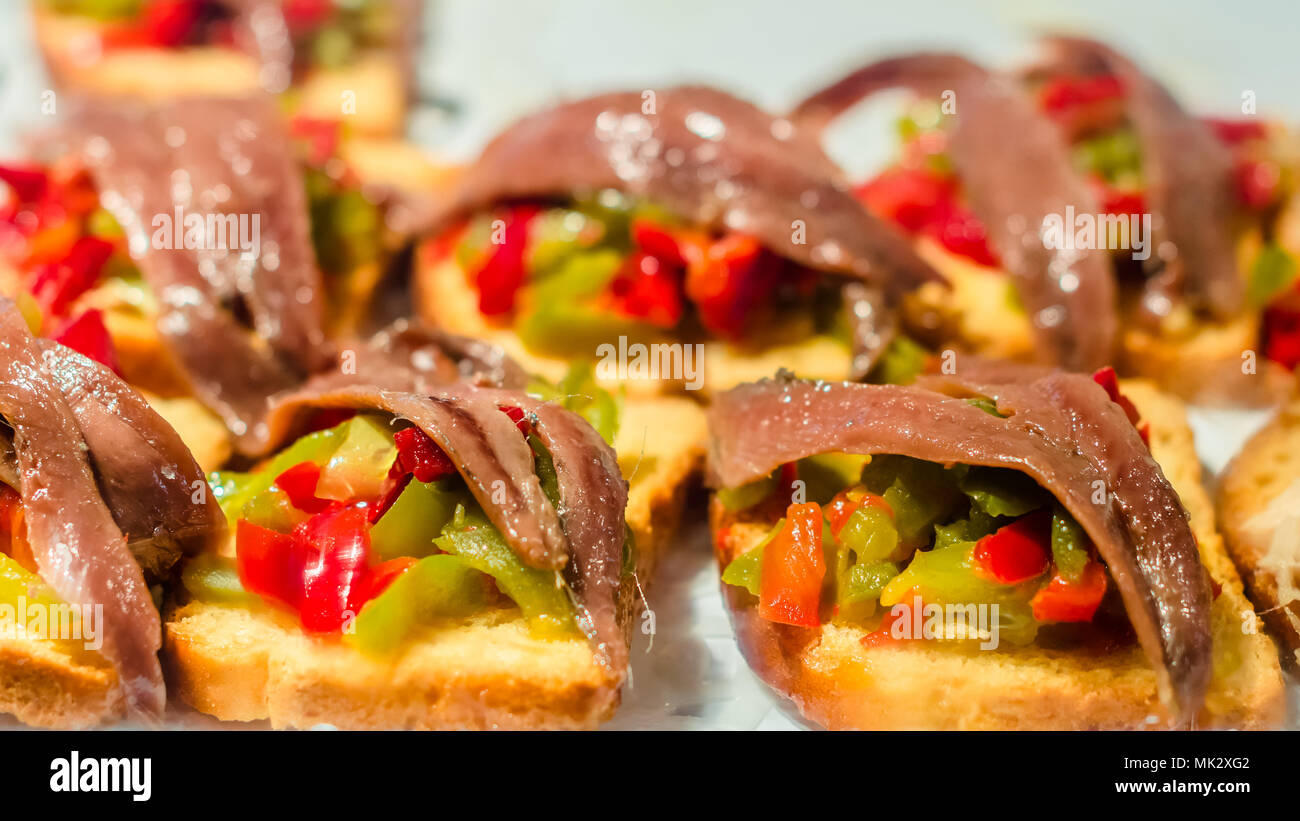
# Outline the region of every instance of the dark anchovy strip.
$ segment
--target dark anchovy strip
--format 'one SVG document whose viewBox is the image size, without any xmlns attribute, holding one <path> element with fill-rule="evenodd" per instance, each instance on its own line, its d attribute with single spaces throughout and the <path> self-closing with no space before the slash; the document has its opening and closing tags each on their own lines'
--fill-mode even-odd
<svg viewBox="0 0 1300 821">
<path fill-rule="evenodd" d="M 864 279 L 897 295 L 942 278 L 917 256 L 903 236 L 862 209 L 840 179 L 841 174 L 812 139 L 791 124 L 725 93 L 703 87 L 679 87 L 643 93 L 614 93 L 566 103 L 523 119 L 498 136 L 464 175 L 456 192 L 431 218 L 435 226 L 506 200 L 557 197 L 614 189 L 654 201 L 700 227 L 738 231 L 757 237 L 770 251 L 810 268 Z"/>
<path fill-rule="evenodd" d="M 327 360 L 322 323 L 322 287 L 311 244 L 304 188 L 282 121 L 269 97 L 237 99 L 192 98 L 153 105 L 104 100 L 88 101 L 72 119 L 82 158 L 96 181 L 103 205 L 114 214 L 127 232 L 129 247 L 159 304 L 158 330 L 177 355 L 197 397 L 219 414 L 244 445 L 256 439 L 268 396 L 295 385 Z M 178 248 L 166 227 L 186 229 L 175 224 L 178 208 L 183 220 L 224 220 L 226 247 L 216 247 L 219 236 L 203 234 L 202 248 Z M 235 236 L 254 245 L 242 252 Z"/>
<path fill-rule="evenodd" d="M 533 453 L 512 420 L 500 411 L 490 398 L 472 395 L 420 395 L 359 384 L 345 385 L 336 384 L 320 389 L 309 388 L 278 398 L 268 420 L 271 442 L 281 442 L 293 429 L 299 412 L 316 407 L 338 407 L 382 410 L 410 420 L 433 438 L 457 467 L 475 498 L 521 559 L 533 567 L 561 569 L 568 559 L 568 547 L 559 518 L 547 499 L 534 472 Z"/>
<path fill-rule="evenodd" d="M 741 386 L 718 397 L 708 413 L 711 433 L 710 472 L 714 486 L 734 487 L 767 475 L 779 465 L 818 453 L 898 454 L 937 463 L 993 466 L 1021 470 L 1054 495 L 1087 531 L 1114 579 L 1141 645 L 1158 674 L 1161 693 L 1184 724 L 1193 721 L 1204 700 L 1211 672 L 1208 581 L 1182 503 L 1122 410 L 1093 381 L 1079 374 L 1052 373 L 1034 378 L 987 384 L 954 375 L 908 387 L 812 382 L 782 379 Z M 988 413 L 965 400 L 974 394 L 992 397 L 1004 418 Z M 1094 501 L 1099 487 L 1106 493 L 1104 503 Z"/>
<path fill-rule="evenodd" d="M 182 556 L 198 553 L 224 526 L 224 518 L 207 488 L 206 478 L 179 435 L 151 408 L 145 399 L 108 369 L 74 351 L 47 340 L 37 340 L 49 372 L 71 410 L 87 447 L 100 492 L 136 559 L 150 579 L 158 579 Z"/>
<path fill-rule="evenodd" d="M 1144 263 L 1149 279 L 1143 307 L 1147 314 L 1158 317 L 1168 314 L 1174 300 L 1186 295 L 1197 309 L 1224 320 L 1241 311 L 1246 289 L 1237 269 L 1231 229 L 1234 208 L 1232 196 L 1232 161 L 1230 153 L 1205 123 L 1182 108 L 1170 92 L 1124 56 L 1099 42 L 1058 36 L 1047 41 L 1065 66 L 1089 73 L 1105 73 L 1117 76 L 1125 88 L 1125 108 L 1134 123 L 1141 148 L 1143 185 L 1148 208 L 1152 213 L 1152 254 Z"/>
<path fill-rule="evenodd" d="M 901 86 L 930 97 L 952 91 L 957 120 L 948 148 L 970 203 L 1015 282 L 1020 298 L 1030 315 L 1042 361 L 1079 371 L 1093 370 L 1111 362 L 1117 329 L 1116 285 L 1106 250 L 1049 248 L 1041 232 L 1049 216 L 1065 221 L 1067 205 L 1079 213 L 1095 214 L 1099 210 L 1085 181 L 1073 170 L 1067 147 L 1055 126 L 1009 78 L 993 75 L 965 58 L 947 54 L 918 54 L 884 60 L 867 66 L 806 99 L 791 116 L 794 121 L 812 130 L 822 129 L 839 114 L 873 93 Z"/>
<path fill-rule="evenodd" d="M 850 378 L 857 381 L 866 378 L 882 354 L 897 335 L 898 319 L 892 302 L 884 291 L 862 282 L 851 281 L 844 284 L 841 289 L 843 306 L 850 330 L 852 356 Z"/>
<path fill-rule="evenodd" d="M 622 672 L 627 664 L 626 638 L 618 622 L 618 595 L 621 583 L 627 489 L 612 449 L 579 415 L 519 392 L 460 383 L 431 388 L 424 395 L 357 385 L 303 391 L 279 400 L 269 420 L 274 442 L 282 441 L 292 433 L 301 412 L 322 406 L 386 411 L 414 423 L 445 449 L 493 524 L 498 527 L 517 554 L 532 566 L 562 569 L 581 606 L 580 625 L 590 638 L 604 666 Z M 545 495 L 535 472 L 532 450 L 511 420 L 499 408 L 518 407 L 526 411 L 553 460 L 559 485 L 560 506 L 557 512 Z"/>
<path fill-rule="evenodd" d="M 102 652 L 116 668 L 129 710 L 141 717 L 160 717 L 165 703 L 165 690 L 157 653 L 161 645 L 161 622 L 140 569 L 100 492 L 76 416 L 52 375 L 45 355 L 12 302 L 0 302 L 0 415 L 12 429 L 28 538 L 42 579 L 68 604 L 103 608 L 97 623 L 103 639 Z"/>
</svg>

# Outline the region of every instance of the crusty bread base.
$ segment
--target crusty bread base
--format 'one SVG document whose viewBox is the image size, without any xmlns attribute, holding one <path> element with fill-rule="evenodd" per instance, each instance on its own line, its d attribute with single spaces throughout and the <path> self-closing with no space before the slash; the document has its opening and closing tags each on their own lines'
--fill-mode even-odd
<svg viewBox="0 0 1300 821">
<path fill-rule="evenodd" d="M 61 729 L 84 729 L 124 715 L 124 702 L 114 669 L 97 653 L 66 650 L 61 642 L 3 637 L 0 641 L 0 713 L 11 714 L 20 721 L 31 726 Z"/>
<path fill-rule="evenodd" d="M 501 610 L 473 620 L 428 629 L 392 659 L 373 659 L 334 640 L 309 639 L 290 619 L 267 610 L 191 602 L 169 613 L 165 629 L 165 652 L 174 693 L 187 704 L 223 720 L 248 721 L 269 718 L 273 727 L 308 727 L 322 723 L 353 729 L 416 728 L 481 728 L 540 729 L 589 728 L 610 717 L 619 700 L 617 684 L 596 661 L 586 639 L 548 640 L 531 637 L 516 610 Z M 637 574 L 625 583 L 621 598 L 628 614 L 677 527 L 687 487 L 702 461 L 705 426 L 701 407 L 682 397 L 627 401 L 616 443 L 621 468 L 631 482 L 626 517 L 637 544 Z"/>
<path fill-rule="evenodd" d="M 511 328 L 489 323 L 478 310 L 478 293 L 452 255 L 435 259 L 428 242 L 417 248 L 414 295 L 416 313 L 425 322 L 452 332 L 484 339 L 499 345 L 528 370 L 554 381 L 562 377 L 572 363 L 569 358 L 539 354 L 527 348 Z M 779 368 L 785 368 L 808 378 L 844 379 L 850 370 L 850 356 L 847 347 L 827 337 L 816 337 L 796 343 L 779 344 L 753 351 L 716 340 L 703 345 L 702 384 L 696 393 L 703 398 L 741 383 L 773 376 Z M 597 371 L 597 381 L 608 390 L 622 390 L 635 397 L 680 393 L 687 390 L 684 380 L 662 379 L 606 379 Z M 598 358 L 594 350 L 591 359 Z"/>
<path fill-rule="evenodd" d="M 1130 729 L 1168 726 L 1170 716 L 1158 698 L 1155 674 L 1137 647 L 1100 655 L 1029 648 L 1002 648 L 988 652 L 945 642 L 915 641 L 900 645 L 862 646 L 863 628 L 827 624 L 819 631 L 776 625 L 758 618 L 752 597 L 739 588 L 722 585 L 742 648 L 752 668 L 772 687 L 792 700 L 807 719 L 833 729 Z M 1200 481 L 1200 471 L 1182 403 L 1144 383 L 1128 382 L 1123 388 L 1152 426 L 1152 450 L 1188 508 L 1207 569 L 1223 587 L 1212 612 L 1216 673 L 1199 724 L 1209 727 L 1265 728 L 1279 725 L 1284 715 L 1283 684 L 1274 647 L 1257 629 L 1258 623 L 1214 526 L 1214 513 Z M 710 512 L 720 564 L 754 546 L 770 528 L 771 522 L 744 522 L 728 514 L 715 499 Z"/>
<path fill-rule="evenodd" d="M 915 294 L 916 304 L 922 310 L 931 312 L 954 323 L 958 338 L 952 343 L 983 356 L 1029 361 L 1035 354 L 1035 343 L 1029 316 L 1013 303 L 1014 285 L 1010 275 L 1003 271 L 983 266 L 947 251 L 932 240 L 921 238 L 914 244 L 917 253 L 946 279 L 948 287 L 935 283 L 924 284 Z"/>
<path fill-rule="evenodd" d="M 242 96 L 260 90 L 258 64 L 251 56 L 224 47 L 196 47 L 181 49 L 125 48 L 102 53 L 97 44 L 100 26 L 91 18 L 56 13 L 37 7 L 32 10 L 37 42 L 53 75 L 65 88 L 94 94 L 158 100 L 197 95 Z M 403 129 L 407 103 L 406 75 L 395 57 L 380 53 L 365 54 L 344 68 L 311 70 L 291 91 L 295 112 L 311 117 L 344 120 L 355 133 L 377 136 L 397 136 Z"/>
<path fill-rule="evenodd" d="M 1268 509 L 1278 497 L 1300 481 L 1300 401 L 1293 401 L 1249 441 L 1229 466 L 1220 480 L 1217 500 L 1228 549 L 1241 571 L 1251 598 L 1284 650 L 1283 659 L 1292 670 L 1300 670 L 1300 601 L 1289 600 L 1286 608 L 1282 607 L 1277 575 L 1269 559 L 1272 548 L 1273 529 L 1252 521 Z M 1300 556 L 1290 559 L 1293 586 L 1300 581 Z M 1295 522 L 1283 520 L 1279 526 L 1295 526 Z M 1291 510 L 1291 515 L 1300 514 L 1300 510 Z"/>
</svg>

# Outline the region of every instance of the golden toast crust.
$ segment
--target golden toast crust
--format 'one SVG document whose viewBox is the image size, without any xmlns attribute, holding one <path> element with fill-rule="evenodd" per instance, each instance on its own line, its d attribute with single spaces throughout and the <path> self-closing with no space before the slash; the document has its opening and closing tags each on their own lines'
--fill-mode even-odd
<svg viewBox="0 0 1300 821">
<path fill-rule="evenodd" d="M 833 729 L 1131 729 L 1167 727 L 1170 717 L 1158 698 L 1155 674 L 1136 646 L 1100 655 L 1030 648 L 982 651 L 931 641 L 863 646 L 863 628 L 827 624 L 817 631 L 772 624 L 758 617 L 751 597 L 739 588 L 722 585 L 743 653 L 761 678 L 783 696 L 791 699 L 807 719 Z M 1263 634 L 1214 526 L 1214 513 L 1200 480 L 1200 469 L 1181 402 L 1144 383 L 1129 383 L 1123 388 L 1152 426 L 1152 450 L 1188 509 L 1207 569 L 1222 587 L 1211 617 L 1216 646 L 1216 674 L 1199 725 L 1208 727 L 1269 728 L 1281 724 L 1285 710 L 1283 684 L 1275 650 Z M 720 566 L 756 544 L 773 523 L 745 521 L 727 511 L 714 499 L 710 516 Z"/>
</svg>

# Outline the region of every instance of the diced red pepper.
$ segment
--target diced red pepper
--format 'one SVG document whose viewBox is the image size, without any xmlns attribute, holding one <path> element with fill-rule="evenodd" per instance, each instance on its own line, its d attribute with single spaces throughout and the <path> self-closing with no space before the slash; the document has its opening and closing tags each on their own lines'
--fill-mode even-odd
<svg viewBox="0 0 1300 821">
<path fill-rule="evenodd" d="M 121 375 L 120 366 L 112 339 L 104 323 L 102 312 L 98 309 L 91 309 L 84 312 L 52 337 L 55 341 L 82 354 Z"/>
<path fill-rule="evenodd" d="M 98 237 L 85 236 L 76 240 L 68 254 L 67 258 L 60 262 L 40 266 L 29 289 L 48 315 L 61 316 L 72 302 L 96 284 L 104 267 L 114 250 L 113 243 Z"/>
<path fill-rule="evenodd" d="M 479 296 L 479 308 L 481 313 L 487 316 L 503 316 L 513 311 L 518 292 L 525 280 L 525 258 L 529 225 L 540 210 L 534 206 L 521 206 L 510 209 L 506 215 L 500 244 L 494 243 L 486 260 L 475 275 Z"/>
<path fill-rule="evenodd" d="M 394 437 L 398 450 L 398 461 L 402 470 L 413 475 L 418 481 L 426 483 L 456 472 L 455 466 L 450 459 L 434 441 L 423 431 L 416 427 L 410 427 L 397 432 Z"/>
<path fill-rule="evenodd" d="M 334 0 L 282 0 L 281 9 L 290 30 L 296 34 L 301 34 L 310 32 L 320 27 L 331 18 L 335 11 Z"/>
<path fill-rule="evenodd" d="M 878 647 L 900 641 L 893 636 L 893 626 L 899 622 L 912 618 L 914 613 L 923 613 L 924 606 L 917 588 L 913 588 L 896 605 L 885 612 L 878 629 L 862 637 L 860 641 L 864 647 Z M 904 606 L 895 612 L 895 608 L 900 605 Z"/>
<path fill-rule="evenodd" d="M 955 180 L 928 169 L 891 167 L 855 189 L 855 196 L 877 215 L 899 225 L 910 233 L 919 233 L 933 221 L 933 215 L 940 205 L 951 200 L 955 194 Z"/>
<path fill-rule="evenodd" d="M 365 598 L 368 601 L 378 596 L 397 578 L 416 564 L 419 560 L 413 557 L 400 557 L 377 564 L 371 569 L 369 584 Z"/>
<path fill-rule="evenodd" d="M 179 46 L 186 42 L 195 29 L 201 12 L 201 0 L 151 0 L 145 6 L 140 24 L 140 29 L 147 44 L 166 48 Z"/>
<path fill-rule="evenodd" d="M 1141 191 L 1125 190 L 1112 187 L 1099 177 L 1093 175 L 1089 180 L 1090 185 L 1097 197 L 1100 206 L 1103 212 L 1116 215 L 1139 214 L 1145 213 L 1146 209 L 1145 198 Z"/>
<path fill-rule="evenodd" d="M 45 194 L 49 187 L 49 177 L 42 168 L 35 166 L 0 165 L 0 179 L 10 186 L 16 199 L 23 203 L 32 203 L 37 201 Z"/>
<path fill-rule="evenodd" d="M 526 435 L 530 433 L 531 429 L 531 424 L 526 413 L 522 408 L 515 406 L 507 406 L 501 408 L 502 412 L 506 414 L 516 425 L 520 432 Z"/>
<path fill-rule="evenodd" d="M 380 520 L 383 516 L 396 501 L 411 480 L 412 474 L 403 468 L 400 459 L 395 459 L 388 473 L 386 488 L 382 496 L 370 509 L 369 519 L 372 524 Z"/>
<path fill-rule="evenodd" d="M 1257 119 L 1232 119 L 1207 117 L 1202 120 L 1215 134 L 1221 141 L 1229 145 L 1237 145 L 1244 142 L 1265 138 L 1267 134 L 1264 124 Z"/>
<path fill-rule="evenodd" d="M 657 258 L 667 265 L 685 268 L 694 257 L 699 256 L 703 243 L 700 238 L 690 236 L 684 231 L 674 231 L 658 223 L 644 217 L 637 217 L 632 221 L 631 232 L 634 243 L 644 252 Z"/>
<path fill-rule="evenodd" d="M 275 483 L 288 497 L 291 504 L 299 510 L 314 514 L 323 511 L 331 505 L 330 500 L 318 498 L 315 494 L 321 473 L 321 467 L 314 462 L 304 461 L 285 470 L 275 479 Z"/>
<path fill-rule="evenodd" d="M 295 528 L 294 537 L 305 550 L 302 572 L 303 593 L 300 608 L 301 623 L 308 631 L 328 633 L 340 630 L 348 619 L 355 616 L 365 602 L 370 585 L 370 569 L 367 563 L 370 546 L 367 511 L 363 506 L 333 507 L 315 515 Z"/>
<path fill-rule="evenodd" d="M 1079 582 L 1072 583 L 1056 573 L 1048 584 L 1037 592 L 1031 600 L 1031 607 L 1035 619 L 1041 622 L 1089 622 L 1103 599 L 1107 586 L 1106 574 L 1100 562 L 1092 561 L 1085 568 Z"/>
<path fill-rule="evenodd" d="M 950 252 L 970 259 L 982 265 L 995 267 L 1000 263 L 988 244 L 986 229 L 974 214 L 957 200 L 958 187 L 955 179 L 927 168 L 894 167 L 886 170 L 855 190 L 855 194 L 872 212 L 899 225 L 909 233 L 929 236 Z"/>
<path fill-rule="evenodd" d="M 1237 163 L 1234 169 L 1234 180 L 1238 199 L 1245 207 L 1256 210 L 1263 210 L 1275 202 L 1280 197 L 1282 176 L 1280 166 L 1272 160 L 1244 160 Z"/>
<path fill-rule="evenodd" d="M 854 512 L 863 507 L 874 507 L 880 509 L 892 518 L 894 514 L 890 505 L 883 497 L 858 488 L 849 488 L 839 492 L 826 507 L 826 516 L 834 535 L 838 537 L 842 529 Z"/>
<path fill-rule="evenodd" d="M 1129 420 L 1138 431 L 1144 443 L 1149 444 L 1149 425 L 1141 421 L 1140 413 L 1135 405 L 1121 392 L 1116 371 L 1112 366 L 1107 366 L 1093 373 L 1093 380 L 1105 390 L 1111 400 L 1120 406 Z"/>
<path fill-rule="evenodd" d="M 1044 109 L 1051 113 L 1058 113 L 1075 107 L 1124 97 L 1124 87 L 1119 78 L 1113 75 L 1101 75 L 1079 76 L 1063 75 L 1052 78 L 1045 83 L 1040 91 L 1040 101 Z"/>
<path fill-rule="evenodd" d="M 615 303 L 615 310 L 622 314 L 642 320 L 659 327 L 672 328 L 678 324 L 683 313 L 682 288 L 676 270 L 658 257 L 642 251 L 635 251 L 628 256 L 619 272 L 609 286 Z"/>
<path fill-rule="evenodd" d="M 290 130 L 293 137 L 303 140 L 309 146 L 308 160 L 311 165 L 318 167 L 322 166 L 337 153 L 343 124 L 338 120 L 316 118 L 299 115 L 293 118 L 290 123 Z"/>
<path fill-rule="evenodd" d="M 236 524 L 236 553 L 239 576 L 246 590 L 270 598 L 297 610 L 302 597 L 302 555 L 294 536 L 277 532 L 242 519 Z"/>
<path fill-rule="evenodd" d="M 753 236 L 732 233 L 710 243 L 700 258 L 688 265 L 685 283 L 686 294 L 696 306 L 702 323 L 711 332 L 727 339 L 738 339 L 743 335 L 753 307 L 759 304 L 771 294 L 780 279 L 782 262 L 778 258 L 766 252 Z"/>
<path fill-rule="evenodd" d="M 1276 306 L 1272 306 L 1265 310 L 1263 334 L 1263 350 L 1266 358 L 1278 363 L 1290 371 L 1300 365 L 1300 311 Z"/>
<path fill-rule="evenodd" d="M 1051 512 L 1044 510 L 1028 514 L 982 538 L 976 543 L 972 556 L 977 575 L 1000 584 L 1018 584 L 1040 576 L 1046 571 L 1050 562 Z"/>
<path fill-rule="evenodd" d="M 822 582 L 826 572 L 822 543 L 822 510 L 817 503 L 791 504 L 787 510 L 785 527 L 765 546 L 761 569 L 759 615 L 769 621 L 804 627 L 815 627 L 821 624 L 819 610 Z"/>
</svg>

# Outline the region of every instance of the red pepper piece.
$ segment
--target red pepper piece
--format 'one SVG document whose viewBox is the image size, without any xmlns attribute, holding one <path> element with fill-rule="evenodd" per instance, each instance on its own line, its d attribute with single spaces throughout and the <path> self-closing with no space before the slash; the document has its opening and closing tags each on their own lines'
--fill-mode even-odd
<svg viewBox="0 0 1300 821">
<path fill-rule="evenodd" d="M 104 266 L 113 253 L 114 247 L 112 243 L 99 237 L 88 236 L 77 239 L 66 257 L 62 262 L 40 266 L 29 289 L 48 315 L 61 316 L 72 302 L 96 284 Z"/>
<path fill-rule="evenodd" d="M 398 462 L 402 470 L 413 475 L 418 481 L 427 483 L 456 472 L 455 466 L 450 459 L 430 437 L 417 427 L 410 427 L 397 432 L 394 437 L 398 450 Z"/>
<path fill-rule="evenodd" d="M 736 339 L 742 336 L 753 308 L 767 298 L 775 288 L 781 273 L 781 263 L 778 258 L 765 252 L 755 237 L 739 234 L 729 234 L 711 243 L 699 259 L 688 266 L 685 283 L 686 294 L 696 306 L 702 323 L 712 333 L 727 339 Z"/>
<path fill-rule="evenodd" d="M 1264 124 L 1258 120 L 1252 119 L 1231 119 L 1211 117 L 1207 117 L 1202 120 L 1215 134 L 1221 141 L 1229 145 L 1237 145 L 1251 140 L 1264 139 L 1267 134 Z"/>
<path fill-rule="evenodd" d="M 1291 370 L 1300 365 L 1300 311 L 1274 306 L 1266 309 L 1264 319 L 1263 348 L 1265 357 Z"/>
<path fill-rule="evenodd" d="M 658 257 L 642 251 L 634 251 L 625 261 L 619 273 L 609 286 L 615 302 L 615 310 L 622 314 L 640 319 L 659 327 L 672 328 L 679 324 L 683 311 L 681 284 L 671 267 Z"/>
<path fill-rule="evenodd" d="M 1111 400 L 1120 406 L 1129 420 L 1137 429 L 1143 441 L 1149 446 L 1149 425 L 1142 423 L 1140 413 L 1132 401 L 1123 395 L 1119 386 L 1117 374 L 1114 368 L 1109 365 L 1093 373 L 1093 380 L 1105 390 Z"/>
<path fill-rule="evenodd" d="M 982 538 L 976 544 L 972 556 L 977 574 L 989 580 L 1002 584 L 1017 584 L 1038 577 L 1047 570 L 1050 560 L 1050 542 L 1051 512 L 1045 510 L 1028 514 Z"/>
<path fill-rule="evenodd" d="M 314 462 L 304 461 L 285 470 L 275 479 L 275 483 L 288 497 L 290 502 L 295 508 L 308 513 L 319 513 L 331 505 L 330 500 L 320 499 L 315 494 L 321 473 L 321 467 Z"/>
<path fill-rule="evenodd" d="M 1112 187 L 1099 177 L 1093 176 L 1089 178 L 1090 186 L 1095 194 L 1103 212 L 1118 215 L 1145 213 L 1146 209 L 1145 197 L 1138 191 L 1123 190 Z"/>
<path fill-rule="evenodd" d="M 516 425 L 519 430 L 527 436 L 531 430 L 531 425 L 527 415 L 521 407 L 514 406 L 501 407 L 501 411 L 507 415 Z"/>
<path fill-rule="evenodd" d="M 1234 182 L 1239 201 L 1248 208 L 1262 211 L 1276 201 L 1281 193 L 1281 170 L 1277 163 L 1271 160 L 1258 161 L 1252 160 L 1244 160 L 1236 164 L 1234 171 Z"/>
<path fill-rule="evenodd" d="M 849 488 L 839 492 L 826 507 L 826 515 L 833 533 L 838 537 L 842 529 L 854 512 L 863 507 L 874 507 L 880 509 L 893 519 L 894 514 L 890 505 L 883 497 L 860 489 Z"/>
<path fill-rule="evenodd" d="M 525 257 L 529 225 L 540 210 L 534 206 L 520 206 L 509 210 L 504 219 L 504 225 L 500 244 L 494 243 L 486 260 L 475 276 L 479 294 L 479 308 L 481 313 L 487 316 L 503 316 L 513 311 L 518 292 L 525 279 Z"/>
<path fill-rule="evenodd" d="M 236 526 L 236 553 L 239 576 L 245 589 L 297 609 L 302 597 L 302 553 L 295 538 L 241 519 Z"/>
<path fill-rule="evenodd" d="M 388 473 L 386 488 L 380 499 L 371 507 L 369 519 L 372 524 L 380 520 L 401 494 L 412 478 L 412 474 L 403 468 L 399 457 L 394 462 Z"/>
<path fill-rule="evenodd" d="M 337 154 L 343 124 L 337 120 L 308 117 L 299 114 L 290 121 L 290 130 L 293 137 L 303 140 L 309 147 L 308 160 L 311 165 L 320 167 Z"/>
<path fill-rule="evenodd" d="M 44 170 L 36 166 L 0 165 L 0 179 L 9 185 L 18 201 L 24 203 L 36 202 L 45 194 L 49 187 L 49 179 Z"/>
<path fill-rule="evenodd" d="M 917 588 L 913 588 L 910 592 L 895 605 L 885 612 L 878 628 L 860 639 L 861 644 L 866 647 L 875 647 L 892 644 L 901 641 L 910 640 L 905 638 L 897 639 L 892 635 L 894 624 L 913 618 L 914 613 L 923 613 L 924 606 Z M 921 637 L 913 636 L 914 640 Z"/>
<path fill-rule="evenodd" d="M 822 544 L 822 512 L 819 503 L 791 504 L 787 510 L 785 527 L 767 545 L 762 556 L 759 614 L 769 621 L 804 627 L 820 626 L 819 608 L 822 583 L 826 570 Z"/>
<path fill-rule="evenodd" d="M 167 48 L 179 46 L 185 43 L 194 31 L 199 20 L 201 8 L 201 0 L 152 0 L 145 6 L 139 29 L 146 44 Z"/>
<path fill-rule="evenodd" d="M 369 584 L 365 597 L 366 602 L 378 596 L 397 578 L 416 564 L 419 560 L 413 557 L 399 557 L 378 564 L 371 569 Z"/>
<path fill-rule="evenodd" d="M 926 169 L 892 167 L 855 189 L 855 196 L 874 213 L 901 226 L 910 233 L 919 233 L 933 222 L 933 215 L 941 205 L 950 201 L 955 194 L 955 184 L 952 179 Z"/>
<path fill-rule="evenodd" d="M 104 323 L 102 312 L 98 309 L 91 309 L 84 312 L 52 337 L 55 341 L 82 354 L 121 375 L 120 367 L 113 341 Z"/>
<path fill-rule="evenodd" d="M 1109 100 L 1121 99 L 1125 92 L 1123 85 L 1118 77 L 1113 75 L 1073 76 L 1057 76 L 1045 83 L 1040 92 L 1040 101 L 1044 109 L 1053 114 L 1058 114 L 1073 108 Z"/>
<path fill-rule="evenodd" d="M 307 631 L 327 633 L 339 631 L 347 621 L 359 612 L 370 586 L 371 571 L 367 563 L 370 549 L 367 512 L 363 506 L 354 506 L 328 508 L 295 528 L 294 538 L 305 551 L 302 573 L 301 623 Z"/>
<path fill-rule="evenodd" d="M 291 31 L 296 34 L 307 33 L 319 28 L 331 18 L 335 10 L 333 0 L 282 0 L 281 9 L 285 19 Z"/>
<path fill-rule="evenodd" d="M 1035 619 L 1042 622 L 1090 622 L 1106 592 L 1107 582 L 1105 571 L 1099 562 L 1093 561 L 1086 566 L 1080 580 L 1073 584 L 1056 573 L 1046 586 L 1039 590 L 1031 600 L 1031 607 Z"/>
<path fill-rule="evenodd" d="M 987 232 L 981 221 L 969 210 L 952 199 L 938 206 L 932 216 L 932 221 L 923 231 L 951 253 L 965 257 L 987 267 L 997 267 L 1001 264 L 988 243 Z"/>
<path fill-rule="evenodd" d="M 682 240 L 670 229 L 645 217 L 637 217 L 632 222 L 631 229 L 632 239 L 638 248 L 668 265 L 683 268 L 688 265 L 690 258 L 698 254 L 698 239 L 693 246 L 691 240 Z"/>
</svg>

